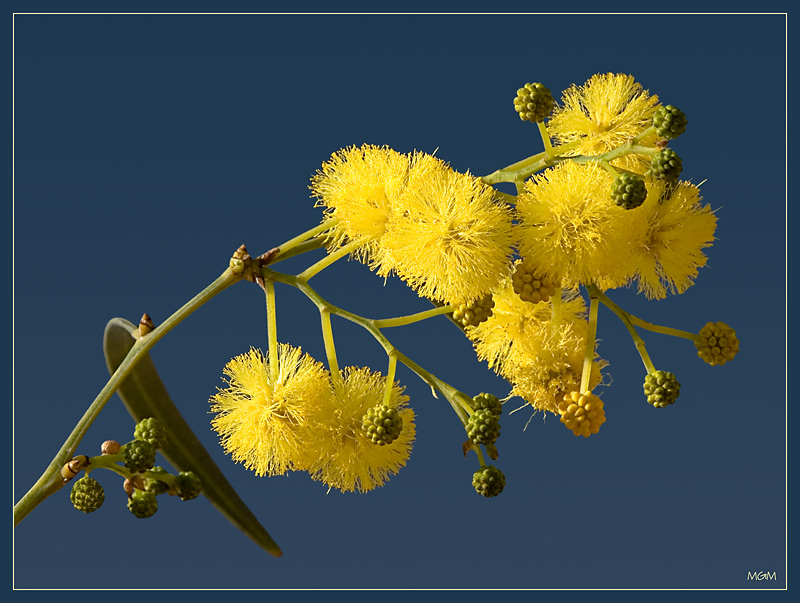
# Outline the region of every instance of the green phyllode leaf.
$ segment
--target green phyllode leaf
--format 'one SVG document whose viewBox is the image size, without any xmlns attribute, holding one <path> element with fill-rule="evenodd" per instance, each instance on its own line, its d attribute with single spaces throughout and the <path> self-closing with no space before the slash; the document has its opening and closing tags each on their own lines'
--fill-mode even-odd
<svg viewBox="0 0 800 603">
<path fill-rule="evenodd" d="M 241 499 L 184 419 L 170 397 L 158 374 L 149 354 L 145 354 L 118 388 L 117 393 L 136 422 L 148 417 L 156 417 L 168 431 L 168 442 L 160 452 L 177 471 L 193 471 L 202 481 L 202 492 L 219 511 L 234 525 L 260 546 L 275 557 L 280 557 L 283 552 Z M 114 373 L 134 344 L 137 327 L 125 319 L 115 318 L 108 322 L 104 334 L 103 348 L 109 373 Z"/>
</svg>

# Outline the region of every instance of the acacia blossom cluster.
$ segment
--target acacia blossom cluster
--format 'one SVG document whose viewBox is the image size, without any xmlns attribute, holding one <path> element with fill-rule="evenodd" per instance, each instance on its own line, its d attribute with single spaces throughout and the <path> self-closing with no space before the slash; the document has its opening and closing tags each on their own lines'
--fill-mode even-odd
<svg viewBox="0 0 800 603">
<path fill-rule="evenodd" d="M 382 485 L 405 465 L 415 438 L 414 411 L 407 407 L 408 398 L 398 384 L 392 383 L 388 400 L 384 400 L 386 377 L 364 368 L 348 367 L 336 378 L 320 363 L 299 349 L 282 343 L 274 360 L 254 349 L 231 360 L 225 368 L 227 385 L 211 398 L 212 412 L 217 413 L 211 424 L 220 435 L 222 446 L 233 458 L 258 475 L 281 475 L 289 471 L 306 471 L 315 479 L 340 490 L 365 492 Z M 403 423 L 403 429 L 398 438 L 385 446 L 374 446 L 362 429 L 362 418 L 369 408 L 381 403 L 398 410 Z"/>
<path fill-rule="evenodd" d="M 602 292 L 635 284 L 650 300 L 688 290 L 707 259 L 703 250 L 714 242 L 715 213 L 702 202 L 698 185 L 663 176 L 674 168 L 673 156 L 661 152 L 667 145 L 652 124 L 666 114 L 663 106 L 628 74 L 602 74 L 565 91 L 561 102 L 539 126 L 558 146 L 544 157 L 540 170 L 516 181 L 517 196 L 500 193 L 483 178 L 457 171 L 435 156 L 421 152 L 403 153 L 370 144 L 337 150 L 311 179 L 310 191 L 324 211 L 322 225 L 329 257 L 350 255 L 384 277 L 395 275 L 437 306 L 448 306 L 483 362 L 510 383 L 508 397 L 519 396 L 536 411 L 558 414 L 567 428 L 584 437 L 597 433 L 605 419 L 605 406 L 592 390 L 603 381 L 604 360 L 596 354 L 596 314 L 591 318 L 579 288 Z M 367 491 L 381 485 L 406 463 L 415 436 L 412 412 L 399 386 L 363 367 L 331 372 L 296 348 L 280 345 L 276 360 L 252 351 L 231 361 L 226 370 L 229 385 L 212 398 L 213 425 L 230 455 L 262 476 L 300 470 L 337 489 Z M 389 445 L 377 446 L 361 425 L 380 403 L 403 418 L 401 435 Z M 547 107 L 549 91 L 538 85 L 529 85 L 515 102 L 523 120 Z M 705 356 L 733 357 L 726 335 L 703 340 Z M 495 429 L 491 411 L 468 407 L 471 428 Z M 476 490 L 497 492 L 503 488 L 482 462 Z M 611 192 L 632 183 L 639 186 L 637 203 L 620 203 Z M 649 374 L 655 370 L 643 355 Z"/>
</svg>

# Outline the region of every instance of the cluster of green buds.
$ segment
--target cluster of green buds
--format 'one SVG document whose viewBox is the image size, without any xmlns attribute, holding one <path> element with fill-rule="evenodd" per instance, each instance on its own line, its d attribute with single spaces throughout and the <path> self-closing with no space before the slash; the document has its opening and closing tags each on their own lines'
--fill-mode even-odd
<svg viewBox="0 0 800 603">
<path fill-rule="evenodd" d="M 697 334 L 685 333 L 681 335 L 694 341 L 697 351 L 697 355 L 705 362 L 713 366 L 718 365 L 723 365 L 734 358 L 739 350 L 739 341 L 733 329 L 723 322 L 708 322 Z M 655 408 L 663 408 L 675 403 L 679 396 L 681 386 L 675 375 L 671 372 L 656 369 L 651 366 L 643 384 L 643 389 L 647 402 Z"/>
<path fill-rule="evenodd" d="M 667 147 L 668 141 L 677 138 L 686 130 L 687 120 L 686 115 L 679 109 L 671 105 L 658 107 L 653 116 L 652 129 L 661 139 L 657 145 L 658 151 L 651 156 L 649 169 L 645 172 L 646 176 L 665 181 L 669 186 L 677 183 L 683 168 L 680 156 L 672 149 Z M 625 172 L 616 176 L 611 191 L 611 198 L 618 206 L 628 210 L 637 208 L 644 202 L 647 196 L 647 191 L 644 180 L 640 175 L 629 172 Z"/>
<path fill-rule="evenodd" d="M 82 469 L 87 474 L 74 482 L 70 495 L 70 500 L 75 508 L 85 513 L 92 513 L 101 507 L 105 499 L 103 487 L 98 481 L 88 475 L 90 471 L 101 468 L 111 470 L 124 478 L 123 488 L 128 497 L 127 507 L 136 518 L 147 518 L 153 516 L 158 510 L 157 496 L 163 494 L 178 496 L 182 500 L 192 500 L 202 492 L 199 478 L 191 470 L 173 475 L 160 466 L 155 466 L 157 450 L 167 443 L 167 431 L 156 418 L 145 418 L 137 424 L 134 430 L 134 439 L 123 445 L 113 440 L 105 441 L 101 447 L 101 454 L 95 457 L 77 456 L 64 466 L 61 473 L 64 482 L 71 481 Z"/>
<path fill-rule="evenodd" d="M 463 445 L 463 450 L 465 457 L 469 450 L 475 451 L 479 458 L 481 465 L 480 469 L 473 474 L 473 487 L 481 495 L 487 497 L 494 497 L 501 493 L 505 485 L 505 476 L 499 469 L 491 465 L 485 466 L 479 445 L 483 445 L 489 457 L 493 460 L 498 459 L 498 452 L 495 444 L 500 435 L 500 417 L 502 413 L 502 402 L 494 395 L 487 393 L 481 393 L 470 400 L 469 407 L 471 412 L 465 426 L 468 439 Z"/>
</svg>

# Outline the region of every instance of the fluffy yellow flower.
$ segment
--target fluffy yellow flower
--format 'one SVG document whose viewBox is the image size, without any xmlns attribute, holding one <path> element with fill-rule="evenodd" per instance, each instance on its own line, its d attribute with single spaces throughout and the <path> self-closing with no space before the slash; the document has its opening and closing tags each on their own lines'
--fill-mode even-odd
<svg viewBox="0 0 800 603">
<path fill-rule="evenodd" d="M 583 356 L 586 339 L 569 332 L 565 330 L 549 339 L 543 337 L 540 345 L 542 354 L 537 357 L 532 357 L 530 364 L 517 366 L 510 374 L 509 379 L 512 385 L 510 396 L 519 396 L 535 409 L 554 413 L 558 413 L 559 404 L 564 400 L 564 396 L 580 390 L 581 378 L 583 371 Z M 599 358 L 592 362 L 592 372 L 589 378 L 589 390 L 594 389 L 602 379 L 602 369 L 608 364 Z"/>
<path fill-rule="evenodd" d="M 472 175 L 455 172 L 444 162 L 423 152 L 413 155 L 406 192 L 396 203 L 381 243 L 381 275 L 393 271 L 421 295 L 443 303 L 461 304 L 481 298 L 490 292 L 509 271 L 512 248 L 511 214 L 508 207 L 494 200 L 494 190 Z"/>
<path fill-rule="evenodd" d="M 633 252 L 640 247 L 647 225 L 640 211 L 620 209 L 609 197 L 614 177 L 596 163 L 582 164 L 566 161 L 526 181 L 524 191 L 519 195 L 517 204 L 520 253 L 525 260 L 555 282 L 561 282 L 562 286 L 574 288 L 580 284 L 593 282 L 604 289 L 626 285 L 633 270 L 631 265 Z"/>
<path fill-rule="evenodd" d="M 687 182 L 680 182 L 668 197 L 664 198 L 666 185 L 664 181 L 646 178 L 648 196 L 639 210 L 648 224 L 647 232 L 635 254 L 636 268 L 639 289 L 652 299 L 663 299 L 668 291 L 681 294 L 692 285 L 700 267 L 705 265 L 707 259 L 702 250 L 712 245 L 716 226 L 716 218 L 711 208 L 700 204 L 700 192 L 697 186 Z"/>
<path fill-rule="evenodd" d="M 487 362 L 488 366 L 507 379 L 511 379 L 519 366 L 527 366 L 536 361 L 538 355 L 541 351 L 541 337 L 550 339 L 552 308 L 551 302 L 541 302 L 534 304 L 523 300 L 514 292 L 510 279 L 506 279 L 501 287 L 492 294 L 495 304 L 492 315 L 485 321 L 476 326 L 466 328 L 466 334 L 472 340 L 479 359 Z M 561 310 L 561 324 L 566 325 L 577 324 L 572 329 L 581 329 L 585 332 L 585 304 L 580 296 L 562 299 Z"/>
<path fill-rule="evenodd" d="M 385 377 L 366 368 L 349 367 L 342 372 L 342 381 L 334 386 L 335 394 L 331 402 L 319 408 L 312 444 L 306 450 L 308 470 L 313 478 L 342 491 L 354 491 L 367 492 L 383 484 L 404 466 L 410 454 L 415 435 L 414 412 L 406 406 L 408 399 L 399 385 L 393 384 L 388 406 L 398 409 L 404 427 L 395 441 L 385 445 L 376 445 L 362 429 L 362 418 L 371 407 L 384 403 Z"/>
<path fill-rule="evenodd" d="M 509 372 L 509 380 L 513 385 L 510 395 L 521 397 L 535 409 L 555 413 L 566 395 L 580 390 L 585 350 L 587 325 L 585 321 L 577 321 L 570 324 L 564 324 L 555 334 L 547 328 L 540 328 L 538 333 L 531 333 L 529 341 L 536 350 L 528 356 L 527 364 L 515 364 Z M 590 391 L 599 384 L 602 378 L 601 369 L 608 363 L 598 358 L 593 361 L 588 387 Z"/>
<path fill-rule="evenodd" d="M 328 374 L 323 365 L 298 349 L 282 343 L 278 349 L 278 361 L 277 379 L 273 379 L 269 365 L 271 361 L 258 350 L 253 349 L 231 360 L 224 370 L 229 385 L 211 397 L 211 410 L 218 415 L 212 421 L 212 426 L 220 435 L 223 448 L 236 462 L 240 462 L 260 476 L 282 474 L 291 469 L 305 469 L 301 460 L 305 444 L 303 434 L 320 406 L 328 404 L 333 395 Z"/>
<path fill-rule="evenodd" d="M 652 125 L 653 114 L 659 105 L 657 95 L 650 96 L 631 75 L 606 73 L 594 75 L 582 86 L 573 86 L 563 92 L 563 106 L 557 107 L 547 125 L 548 132 L 560 144 L 578 141 L 578 145 L 568 155 L 598 155 L 616 148 Z M 617 165 L 642 173 L 649 166 L 649 158 L 627 156 L 613 162 Z M 640 143 L 652 145 L 658 138 L 654 134 L 643 139 Z"/>
<path fill-rule="evenodd" d="M 556 413 L 565 395 L 580 388 L 588 325 L 585 318 L 586 308 L 581 296 L 569 296 L 562 299 L 559 327 L 554 330 L 551 325 L 552 301 L 533 303 L 524 301 L 514 292 L 510 281 L 506 280 L 501 288 L 494 292 L 495 305 L 492 316 L 486 321 L 474 327 L 468 327 L 465 332 L 473 342 L 479 359 L 487 361 L 490 367 L 512 384 L 511 396 L 520 396 L 535 409 Z M 601 380 L 601 369 L 607 364 L 600 358 L 594 361 L 589 386 L 592 390 Z"/>
<path fill-rule="evenodd" d="M 317 205 L 327 207 L 326 216 L 330 218 L 338 218 L 331 241 L 332 249 L 346 242 L 363 240 L 365 244 L 355 255 L 363 260 L 370 258 L 376 247 L 376 240 L 383 235 L 394 203 L 404 190 L 407 182 L 410 158 L 387 147 L 365 145 L 338 150 L 313 178 L 310 187 L 312 192 L 318 199 Z"/>
</svg>

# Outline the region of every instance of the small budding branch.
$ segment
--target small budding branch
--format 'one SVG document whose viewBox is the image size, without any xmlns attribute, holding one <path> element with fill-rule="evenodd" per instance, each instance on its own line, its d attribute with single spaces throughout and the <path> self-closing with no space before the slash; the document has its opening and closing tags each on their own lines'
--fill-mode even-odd
<svg viewBox="0 0 800 603">
<path fill-rule="evenodd" d="M 681 391 L 675 374 L 656 368 L 637 329 L 689 339 L 704 362 L 721 366 L 734 358 L 740 345 L 733 329 L 721 322 L 709 322 L 695 333 L 653 324 L 624 311 L 609 296 L 610 290 L 634 284 L 649 300 L 679 294 L 692 286 L 717 229 L 714 211 L 702 204 L 698 186 L 681 180 L 682 160 L 669 144 L 685 132 L 688 120 L 676 106 L 664 105 L 627 74 L 597 74 L 581 85 L 564 90 L 560 105 L 542 83 L 524 84 L 512 104 L 521 120 L 533 123 L 545 150 L 482 177 L 457 171 L 434 155 L 366 145 L 338 150 L 311 179 L 311 190 L 323 212 L 321 223 L 254 259 L 241 245 L 220 277 L 157 328 L 145 314 L 122 361 L 43 476 L 15 507 L 15 523 L 82 471 L 87 475 L 75 481 L 70 496 L 76 509 L 92 513 L 104 503 L 103 487 L 89 473 L 101 467 L 122 476 L 130 512 L 143 519 L 156 513 L 158 496 L 167 493 L 188 501 L 203 492 L 216 497 L 217 479 L 205 480 L 190 470 L 171 474 L 155 464 L 157 449 L 166 445 L 173 419 L 140 418 L 129 443 L 104 442 L 101 456 L 73 456 L 84 434 L 111 395 L 134 373 L 152 345 L 193 311 L 235 282 L 258 283 L 266 298 L 267 353 L 255 348 L 231 360 L 224 369 L 226 385 L 211 397 L 212 424 L 226 453 L 262 477 L 302 470 L 331 489 L 366 492 L 383 485 L 407 463 L 415 438 L 415 416 L 396 374 L 401 363 L 449 403 L 464 429 L 463 456 L 474 450 L 479 468 L 472 473 L 472 486 L 484 498 L 502 494 L 507 477 L 490 461 L 497 461 L 504 403 L 516 396 L 536 411 L 555 414 L 575 436 L 597 435 L 606 420 L 606 405 L 593 391 L 603 380 L 604 360 L 597 354 L 598 308 L 604 305 L 625 324 L 645 368 L 642 398 L 656 410 L 675 404 Z M 508 392 L 470 394 L 448 384 L 392 344 L 386 330 L 440 317 L 447 316 L 474 345 L 478 359 L 509 382 Z M 433 307 L 400 317 L 366 318 L 328 302 L 309 282 L 345 256 L 365 263 L 381 277 L 398 276 Z M 327 365 L 278 338 L 276 284 L 300 290 L 319 311 Z M 387 356 L 386 375 L 366 367 L 345 366 L 336 349 L 334 316 L 355 323 L 370 333 Z M 231 502 L 230 520 L 274 554 L 281 552 L 262 528 L 243 518 L 248 512 L 223 486 L 221 496 Z M 279 272 L 273 266 L 287 258 L 323 249 L 327 252 L 296 275 Z M 516 196 L 494 189 L 500 183 L 514 183 Z"/>
</svg>

